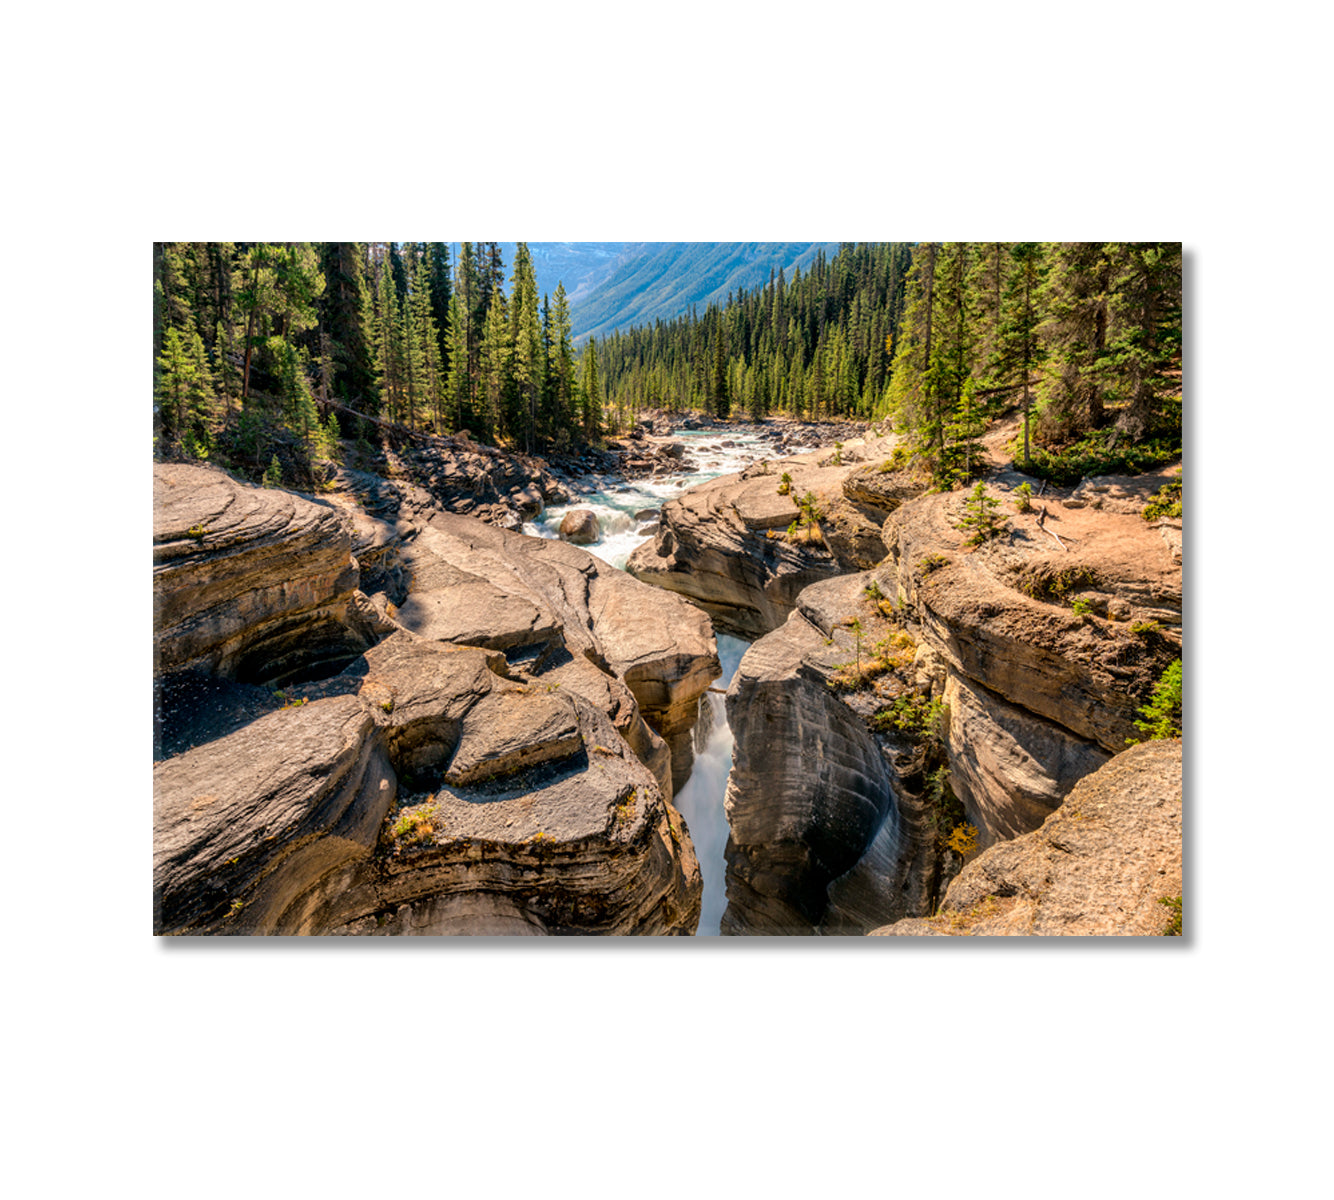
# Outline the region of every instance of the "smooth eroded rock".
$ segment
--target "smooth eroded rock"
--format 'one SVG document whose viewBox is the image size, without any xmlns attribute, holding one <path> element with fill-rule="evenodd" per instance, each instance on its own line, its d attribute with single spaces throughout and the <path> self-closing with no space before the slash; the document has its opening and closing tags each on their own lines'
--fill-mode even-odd
<svg viewBox="0 0 1334 1200">
<path fill-rule="evenodd" d="M 595 513 L 587 509 L 572 509 L 564 515 L 559 528 L 559 534 L 562 539 L 577 545 L 587 545 L 597 541 L 601 533 L 599 521 Z"/>
<path fill-rule="evenodd" d="M 278 489 L 267 489 L 241 483 L 214 467 L 159 463 L 154 465 L 154 673 L 192 669 L 249 682 L 281 682 L 336 673 L 369 643 L 347 611 L 360 579 L 351 552 L 351 525 L 336 507 Z"/>
<path fill-rule="evenodd" d="M 883 935 L 1034 936 L 1138 936 L 1163 934 L 1174 914 L 1162 901 L 1182 899 L 1182 758 L 1180 741 L 1156 741 L 1129 748 L 1075 786 L 1063 804 L 1036 830 L 990 848 L 969 863 L 950 885 L 937 917 L 898 923 L 872 932 Z"/>
</svg>

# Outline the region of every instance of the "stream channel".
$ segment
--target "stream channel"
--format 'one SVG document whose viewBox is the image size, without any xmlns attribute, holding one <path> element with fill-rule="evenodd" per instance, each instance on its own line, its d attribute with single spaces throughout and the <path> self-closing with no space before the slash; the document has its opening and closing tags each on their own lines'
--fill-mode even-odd
<svg viewBox="0 0 1334 1200">
<path fill-rule="evenodd" d="M 657 513 L 638 518 L 692 487 L 723 475 L 739 472 L 751 463 L 773 455 L 772 445 L 756 435 L 738 432 L 678 431 L 670 438 L 683 444 L 692 471 L 631 481 L 614 476 L 589 476 L 583 483 L 589 488 L 567 505 L 550 507 L 522 527 L 526 534 L 555 540 L 563 517 L 570 509 L 589 509 L 599 517 L 600 537 L 582 548 L 620 570 L 635 549 L 653 536 Z M 725 852 L 728 830 L 724 809 L 724 792 L 732 761 L 733 737 L 727 723 L 723 695 L 706 692 L 695 739 L 695 760 L 692 773 L 673 801 L 685 819 L 693 841 L 703 880 L 702 912 L 697 935 L 718 936 L 725 903 Z M 724 634 L 715 634 L 723 673 L 712 686 L 727 689 L 749 642 Z"/>
</svg>

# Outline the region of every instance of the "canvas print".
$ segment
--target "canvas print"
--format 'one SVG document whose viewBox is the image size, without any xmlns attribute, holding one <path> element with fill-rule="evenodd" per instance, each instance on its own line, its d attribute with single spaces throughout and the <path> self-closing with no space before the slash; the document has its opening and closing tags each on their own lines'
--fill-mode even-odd
<svg viewBox="0 0 1334 1200">
<path fill-rule="evenodd" d="M 1178 243 L 940 242 L 827 243 L 166 242 L 153 244 L 154 933 L 159 935 L 528 936 L 596 935 L 941 937 L 1174 935 L 1182 932 L 1182 246 Z"/>
</svg>

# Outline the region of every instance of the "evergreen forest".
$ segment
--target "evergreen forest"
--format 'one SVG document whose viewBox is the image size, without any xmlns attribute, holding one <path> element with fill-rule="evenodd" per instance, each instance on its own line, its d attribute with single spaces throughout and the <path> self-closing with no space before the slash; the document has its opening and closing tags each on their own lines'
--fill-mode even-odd
<svg viewBox="0 0 1334 1200">
<path fill-rule="evenodd" d="M 970 480 L 985 427 L 1003 411 L 1023 414 L 1014 460 L 1029 472 L 1063 482 L 1113 470 L 1143 470 L 1181 454 L 1181 244 L 1017 242 L 843 243 L 831 257 L 820 249 L 805 271 L 771 273 L 768 284 L 674 318 L 574 344 L 565 287 L 539 296 L 529 247 L 519 242 L 508 267 L 497 243 L 414 242 L 322 243 L 167 242 L 153 245 L 155 450 L 160 457 L 215 458 L 256 477 L 280 478 L 288 462 L 334 456 L 343 437 L 374 441 L 385 427 L 440 434 L 466 431 L 481 441 L 530 453 L 566 452 L 628 429 L 643 409 L 701 412 L 717 419 L 850 419 L 891 425 L 906 438 L 903 455 L 945 488 Z"/>
</svg>

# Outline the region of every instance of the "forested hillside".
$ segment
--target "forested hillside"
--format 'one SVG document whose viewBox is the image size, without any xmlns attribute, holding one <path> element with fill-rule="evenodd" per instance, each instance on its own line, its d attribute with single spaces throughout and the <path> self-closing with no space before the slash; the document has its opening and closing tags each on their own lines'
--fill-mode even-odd
<svg viewBox="0 0 1334 1200">
<path fill-rule="evenodd" d="M 741 415 L 757 420 L 774 411 L 811 419 L 840 417 L 890 422 L 907 437 L 911 452 L 939 483 L 949 485 L 971 475 L 977 440 L 994 414 L 1017 403 L 1024 417 L 1017 457 L 1035 471 L 1063 478 L 1112 469 L 1141 469 L 1180 454 L 1181 252 L 1180 243 L 925 243 L 844 244 L 833 259 L 817 254 L 808 272 L 776 273 L 765 286 L 693 315 L 611 335 L 596 344 L 614 423 L 645 407 L 697 408 L 721 417 Z"/>
<path fill-rule="evenodd" d="M 216 457 L 256 474 L 330 453 L 339 435 L 372 439 L 380 421 L 438 434 L 464 430 L 485 441 L 529 451 L 564 450 L 628 427 L 642 408 L 697 409 L 717 417 L 852 418 L 894 423 L 914 461 L 942 487 L 972 476 L 978 439 L 996 413 L 1015 407 L 1024 417 L 1014 456 L 1031 471 L 1064 481 L 1113 470 L 1141 470 L 1180 454 L 1181 250 L 1179 243 L 848 243 L 832 257 L 815 248 L 808 269 L 769 269 L 767 283 L 729 293 L 727 302 L 591 340 L 576 354 L 571 307 L 562 284 L 540 295 L 528 244 L 518 242 L 509 268 L 499 243 L 460 243 L 455 262 L 448 243 L 175 243 L 154 244 L 155 445 L 160 456 Z M 701 286 L 762 260 L 754 244 L 729 244 L 678 256 L 675 282 Z M 637 260 L 654 279 L 653 254 Z"/>
<path fill-rule="evenodd" d="M 155 440 L 158 455 L 197 458 L 219 455 L 243 470 L 281 469 L 273 453 L 277 441 L 307 458 L 329 452 L 339 434 L 370 439 L 380 420 L 439 434 L 465 429 L 484 441 L 508 443 L 521 449 L 560 448 L 601 435 L 601 405 L 595 351 L 576 364 L 564 289 L 539 297 L 528 247 L 520 242 L 509 275 L 498 243 L 463 243 L 454 264 L 447 243 L 173 243 L 153 245 Z"/>
</svg>

